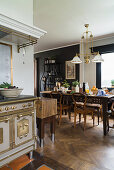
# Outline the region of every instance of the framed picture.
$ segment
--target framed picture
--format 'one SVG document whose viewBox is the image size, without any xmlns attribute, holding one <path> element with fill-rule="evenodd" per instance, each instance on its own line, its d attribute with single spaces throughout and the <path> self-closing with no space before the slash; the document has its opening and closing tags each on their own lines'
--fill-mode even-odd
<svg viewBox="0 0 114 170">
<path fill-rule="evenodd" d="M 70 62 L 72 61 L 66 61 L 65 64 L 65 76 L 66 74 L 65 78 L 68 79 L 75 79 L 75 75 L 76 77 L 75 72 L 75 64 L 73 63 Z"/>
</svg>

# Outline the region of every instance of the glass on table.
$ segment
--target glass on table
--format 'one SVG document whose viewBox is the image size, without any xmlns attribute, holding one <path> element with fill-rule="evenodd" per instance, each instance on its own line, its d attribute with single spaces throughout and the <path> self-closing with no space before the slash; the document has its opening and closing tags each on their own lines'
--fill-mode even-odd
<svg viewBox="0 0 114 170">
<path fill-rule="evenodd" d="M 89 89 L 86 89 L 85 91 L 88 95 L 89 93 Z"/>
</svg>

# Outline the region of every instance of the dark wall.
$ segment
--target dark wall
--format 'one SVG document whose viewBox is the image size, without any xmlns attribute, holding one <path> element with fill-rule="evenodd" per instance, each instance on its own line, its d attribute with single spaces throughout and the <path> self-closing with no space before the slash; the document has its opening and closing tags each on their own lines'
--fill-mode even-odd
<svg viewBox="0 0 114 170">
<path fill-rule="evenodd" d="M 96 87 L 99 89 L 101 89 L 101 63 L 96 63 Z"/>
<path fill-rule="evenodd" d="M 79 45 L 73 45 L 75 46 L 71 46 L 57 49 L 48 51 L 35 54 L 35 58 L 37 59 L 37 64 L 38 68 L 37 72 L 38 74 L 36 75 L 38 75 L 37 79 L 38 87 L 37 95 L 40 96 L 40 91 L 43 91 L 44 90 L 43 81 L 42 83 L 41 78 L 44 72 L 44 62 L 45 58 L 48 58 L 54 56 L 56 58 L 56 62 L 61 64 L 61 75 L 64 81 L 65 77 L 65 61 L 68 61 L 73 59 L 73 57 L 77 54 L 75 53 L 79 53 Z M 76 64 L 76 79 L 74 79 L 79 81 L 79 64 Z M 71 84 L 73 80 L 69 80 L 67 81 Z"/>
<path fill-rule="evenodd" d="M 109 45 L 105 45 L 93 47 L 93 51 L 95 52 L 99 51 L 100 54 L 110 53 L 114 52 L 114 44 L 107 44 Z"/>
</svg>

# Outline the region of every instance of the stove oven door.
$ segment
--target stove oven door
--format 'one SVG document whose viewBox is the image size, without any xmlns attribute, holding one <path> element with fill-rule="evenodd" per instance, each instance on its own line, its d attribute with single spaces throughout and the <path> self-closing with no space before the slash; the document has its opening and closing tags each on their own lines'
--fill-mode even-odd
<svg viewBox="0 0 114 170">
<path fill-rule="evenodd" d="M 20 111 L 15 115 L 14 120 L 14 126 L 15 132 L 13 136 L 13 145 L 14 143 L 13 147 L 16 147 L 22 144 L 30 141 L 34 139 L 34 110 L 23 110 L 21 111 Z"/>
<path fill-rule="evenodd" d="M 4 117 L 0 116 L 0 154 L 9 150 L 12 149 L 12 117 L 10 116 L 2 116 Z"/>
</svg>

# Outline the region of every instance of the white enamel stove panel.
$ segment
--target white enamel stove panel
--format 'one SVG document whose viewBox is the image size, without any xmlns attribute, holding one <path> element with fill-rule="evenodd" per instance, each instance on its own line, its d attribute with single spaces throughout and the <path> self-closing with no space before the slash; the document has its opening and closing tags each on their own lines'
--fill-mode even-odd
<svg viewBox="0 0 114 170">
<path fill-rule="evenodd" d="M 24 103 L 20 103 L 16 104 L 18 103 L 14 104 L 16 103 L 11 104 L 7 104 L 7 105 L 0 106 L 0 113 L 11 112 L 9 111 L 14 111 L 22 109 L 32 108 L 33 106 L 33 102 L 22 102 Z"/>
<path fill-rule="evenodd" d="M 10 129 L 9 125 L 10 117 L 8 119 L 5 115 L 4 119 L 3 117 L 0 117 L 0 154 L 3 150 L 4 151 L 10 148 Z"/>
<path fill-rule="evenodd" d="M 32 110 L 31 112 L 25 113 L 26 112 L 21 112 L 16 116 L 14 121 L 15 123 L 15 145 L 18 145 L 27 141 L 33 138 L 33 119 L 34 113 Z M 19 117 L 20 115 L 20 119 Z M 27 115 L 24 115 L 25 114 Z"/>
</svg>

